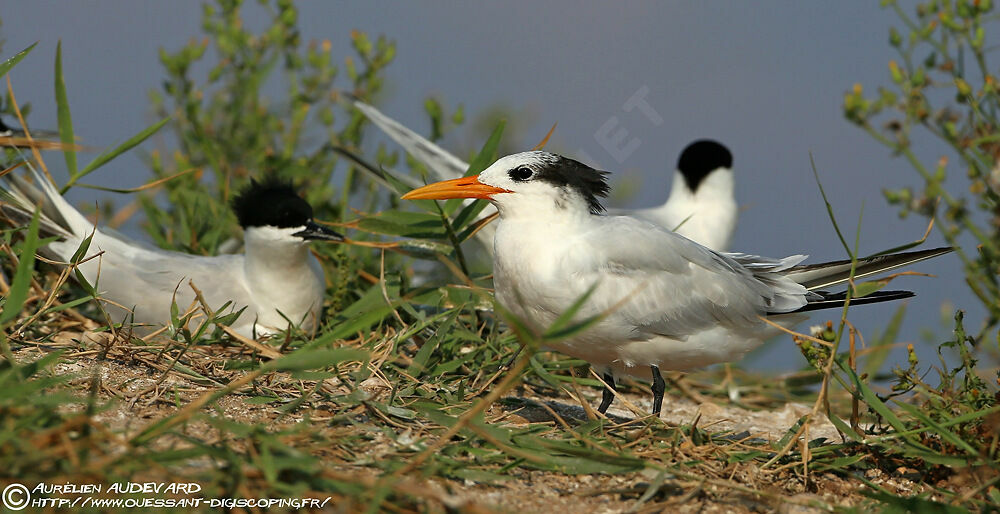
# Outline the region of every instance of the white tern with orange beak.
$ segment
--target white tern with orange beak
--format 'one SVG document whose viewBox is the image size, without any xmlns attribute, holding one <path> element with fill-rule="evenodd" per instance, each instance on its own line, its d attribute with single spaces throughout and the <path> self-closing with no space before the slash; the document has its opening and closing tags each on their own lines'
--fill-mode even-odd
<svg viewBox="0 0 1000 514">
<path fill-rule="evenodd" d="M 410 191 L 403 199 L 483 198 L 495 205 L 500 215 L 494 242 L 494 282 L 497 301 L 538 331 L 543 331 L 588 291 L 594 290 L 577 314 L 578 320 L 603 314 L 599 321 L 574 338 L 556 343 L 549 348 L 591 362 L 613 389 L 615 376 L 628 375 L 653 380 L 653 412 L 659 414 L 665 387 L 661 370 L 684 370 L 738 359 L 777 331 L 761 318 L 788 325 L 801 321 L 806 311 L 843 306 L 846 293 L 830 293 L 822 289 L 848 281 L 852 263 L 844 261 L 802 266 L 803 254 L 777 259 L 737 253 L 719 253 L 650 222 L 626 216 L 604 216 L 600 199 L 607 194 L 606 172 L 597 171 L 577 161 L 546 152 L 534 151 L 505 156 L 476 176 L 435 183 Z M 949 247 L 859 260 L 853 277 L 860 278 L 949 252 Z M 881 291 L 850 301 L 854 304 L 874 303 L 913 296 L 909 291 Z M 605 413 L 615 395 L 606 389 L 599 410 Z"/>
</svg>

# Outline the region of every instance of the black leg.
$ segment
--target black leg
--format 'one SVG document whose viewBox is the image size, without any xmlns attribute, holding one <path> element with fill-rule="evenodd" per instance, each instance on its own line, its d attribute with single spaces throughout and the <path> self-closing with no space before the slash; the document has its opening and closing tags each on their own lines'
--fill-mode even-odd
<svg viewBox="0 0 1000 514">
<path fill-rule="evenodd" d="M 515 353 L 503 366 L 504 369 L 509 369 L 513 364 L 524 348 L 524 346 L 520 346 Z"/>
<path fill-rule="evenodd" d="M 616 388 L 614 377 L 610 372 L 607 372 L 602 376 L 607 385 L 603 390 L 602 401 L 598 409 L 599 413 L 605 414 L 610 405 L 614 400 Z"/>
<path fill-rule="evenodd" d="M 651 365 L 652 374 L 653 376 L 652 391 L 654 396 L 653 403 L 653 414 L 659 417 L 661 410 L 665 389 L 665 382 L 662 376 L 659 368 L 655 365 Z"/>
</svg>

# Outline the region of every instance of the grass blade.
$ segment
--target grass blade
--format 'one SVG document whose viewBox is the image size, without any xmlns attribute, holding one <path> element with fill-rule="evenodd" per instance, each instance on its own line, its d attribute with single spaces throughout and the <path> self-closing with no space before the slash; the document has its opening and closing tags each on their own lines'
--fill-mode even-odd
<svg viewBox="0 0 1000 514">
<path fill-rule="evenodd" d="M 91 162 L 82 170 L 72 175 L 70 179 L 62 188 L 60 192 L 65 193 L 76 181 L 94 171 L 114 158 L 141 143 L 154 134 L 170 120 L 169 116 L 148 127 L 111 150 L 101 154 Z"/>
<path fill-rule="evenodd" d="M 57 43 L 55 66 L 55 98 L 57 106 L 57 111 L 60 139 L 66 147 L 63 152 L 71 182 L 77 174 L 77 157 L 74 148 L 75 139 L 72 120 L 68 101 L 62 66 L 61 40 Z"/>
<path fill-rule="evenodd" d="M 5 325 L 16 317 L 21 311 L 28 296 L 32 272 L 34 268 L 35 252 L 38 246 L 39 219 L 40 215 L 37 209 L 34 213 L 20 251 L 18 264 L 11 285 L 9 293 L 0 312 L 0 327 Z"/>
<path fill-rule="evenodd" d="M 350 348 L 338 348 L 334 349 L 302 350 L 291 353 L 275 360 L 269 361 L 262 366 L 262 371 L 296 371 L 325 368 L 339 363 L 351 361 L 363 361 L 369 359 L 369 354 L 361 350 Z"/>
<path fill-rule="evenodd" d="M 36 46 L 37 42 L 31 45 L 0 64 L 0 77 L 4 76 Z"/>
<path fill-rule="evenodd" d="M 464 176 L 471 176 L 479 173 L 495 160 L 500 142 L 505 126 L 505 120 L 501 120 L 497 125 L 488 139 L 480 151 L 470 163 L 469 167 Z M 444 212 L 450 217 L 462 202 L 460 198 L 445 201 Z M 478 200 L 477 202 L 486 204 L 484 200 Z"/>
<path fill-rule="evenodd" d="M 871 349 L 867 358 L 863 369 L 864 373 L 873 376 L 882 366 L 888 357 L 892 348 L 892 344 L 896 339 L 903 319 L 906 312 L 907 304 L 903 303 L 899 307 L 890 320 L 884 331 L 877 339 L 873 341 L 870 347 Z"/>
<path fill-rule="evenodd" d="M 974 458 L 979 455 L 979 451 L 974 448 L 959 436 L 933 420 L 918 408 L 912 405 L 900 401 L 896 401 L 897 405 L 902 409 L 919 420 L 943 439 L 966 452 L 970 457 Z"/>
</svg>

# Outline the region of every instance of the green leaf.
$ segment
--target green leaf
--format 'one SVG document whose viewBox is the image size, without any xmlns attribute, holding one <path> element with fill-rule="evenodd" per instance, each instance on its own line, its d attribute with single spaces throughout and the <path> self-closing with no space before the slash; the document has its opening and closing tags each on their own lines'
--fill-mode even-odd
<svg viewBox="0 0 1000 514">
<path fill-rule="evenodd" d="M 833 208 L 826 195 L 818 174 L 818 172 L 812 155 L 810 152 L 810 163 L 813 171 L 814 177 L 822 197 L 827 210 L 828 216 L 842 245 L 852 261 L 856 261 L 856 257 L 851 251 L 841 231 L 834 215 Z"/>
<path fill-rule="evenodd" d="M 943 439 L 966 452 L 969 456 L 974 458 L 979 456 L 980 452 L 959 436 L 935 421 L 924 413 L 919 408 L 901 401 L 894 402 L 903 410 L 919 420 L 926 426 Z"/>
<path fill-rule="evenodd" d="M 396 249 L 410 256 L 417 258 L 438 261 L 438 255 L 450 255 L 454 249 L 450 244 L 428 240 L 422 240 L 412 239 L 400 243 Z"/>
<path fill-rule="evenodd" d="M 213 322 L 214 324 L 219 325 L 231 326 L 242 314 L 246 310 L 247 306 L 244 306 L 238 310 L 224 315 L 216 315 Z M 223 312 L 229 304 L 227 301 L 227 305 L 215 311 L 216 313 Z"/>
<path fill-rule="evenodd" d="M 836 428 L 850 439 L 857 442 L 863 442 L 863 437 L 856 432 L 842 420 L 837 416 L 831 413 L 828 413 L 828 418 Z"/>
<path fill-rule="evenodd" d="M 31 276 L 34 268 L 35 252 L 38 247 L 39 218 L 40 214 L 38 209 L 36 208 L 18 256 L 19 260 L 10 288 L 8 295 L 4 303 L 2 312 L 0 312 L 0 327 L 5 325 L 16 317 L 22 310 L 29 293 Z"/>
<path fill-rule="evenodd" d="M 844 363 L 842 359 L 837 359 L 837 364 L 848 376 L 865 403 L 895 429 L 898 436 L 905 440 L 909 444 L 921 450 L 930 452 L 930 449 L 920 443 L 907 435 L 907 427 L 896 415 L 877 395 L 868 385 L 861 381 L 857 374 L 848 366 Z"/>
<path fill-rule="evenodd" d="M 786 432 L 780 440 L 771 444 L 772 448 L 776 449 L 780 449 L 785 447 L 797 433 L 804 423 L 807 418 L 808 417 L 804 415 L 797 420 Z"/>
<path fill-rule="evenodd" d="M 529 362 L 531 369 L 541 378 L 552 387 L 558 391 L 561 387 L 560 382 L 557 377 L 549 373 L 544 367 L 541 362 L 539 362 L 536 356 L 532 356 Z"/>
<path fill-rule="evenodd" d="M 933 514 L 961 514 L 969 512 L 968 510 L 959 506 L 945 504 L 922 498 L 918 496 L 906 496 L 908 497 L 897 496 L 884 491 L 873 491 L 861 489 L 860 493 L 886 504 L 891 507 L 880 511 L 887 513 L 910 513 Z"/>
<path fill-rule="evenodd" d="M 892 349 L 892 345 L 896 339 L 903 319 L 905 314 L 907 305 L 902 302 L 890 320 L 884 331 L 880 336 L 871 343 L 869 352 L 864 365 L 863 372 L 871 376 L 878 372 L 888 357 Z"/>
<path fill-rule="evenodd" d="M 496 127 L 480 151 L 470 163 L 469 167 L 464 176 L 468 177 L 479 173 L 495 160 L 499 145 L 505 126 L 505 120 L 501 120 Z M 452 199 L 446 201 L 443 209 L 446 215 L 451 216 L 462 203 L 463 199 Z"/>
<path fill-rule="evenodd" d="M 5 75 L 35 47 L 38 43 L 36 42 L 31 45 L 0 64 L 0 78 Z"/>
<path fill-rule="evenodd" d="M 481 150 L 469 163 L 469 167 L 464 176 L 468 177 L 479 173 L 486 169 L 492 162 L 496 160 L 498 148 L 505 128 L 506 120 L 500 120 Z"/>
<path fill-rule="evenodd" d="M 81 260 L 85 259 L 93 238 L 93 233 L 82 241 L 73 255 L 70 261 L 74 265 L 78 264 Z M 76 278 L 79 283 L 87 292 L 92 297 L 96 298 L 98 295 L 96 288 L 86 278 L 77 265 L 73 270 Z"/>
<path fill-rule="evenodd" d="M 477 215 L 490 204 L 485 200 L 477 200 L 464 207 L 454 219 L 453 226 L 456 230 L 464 228 L 475 220 Z"/>
<path fill-rule="evenodd" d="M 811 468 L 824 471 L 831 470 L 843 470 L 852 466 L 857 463 L 866 459 L 870 456 L 864 453 L 856 455 L 836 458 L 829 460 L 813 460 L 810 464 Z"/>
<path fill-rule="evenodd" d="M 77 174 L 77 159 L 76 152 L 72 149 L 75 144 L 75 138 L 73 130 L 73 126 L 63 73 L 62 66 L 61 39 L 57 45 L 55 67 L 55 96 L 57 107 L 57 115 L 61 142 L 65 145 L 63 152 L 71 182 Z"/>
<path fill-rule="evenodd" d="M 93 298 L 84 296 L 62 304 L 51 307 L 45 311 L 45 314 L 49 314 L 72 308 L 88 302 Z"/>
<path fill-rule="evenodd" d="M 439 215 L 426 213 L 389 210 L 359 220 L 357 229 L 367 232 L 388 235 L 426 239 L 444 239 L 447 235 Z"/>
<path fill-rule="evenodd" d="M 78 179 L 82 178 L 105 164 L 111 160 L 141 143 L 154 134 L 170 120 L 169 116 L 148 127 L 111 150 L 104 152 L 97 157 L 78 173 L 72 175 L 70 181 L 62 188 L 61 193 L 67 191 Z"/>
<path fill-rule="evenodd" d="M 836 361 L 850 378 L 856 390 L 861 394 L 862 398 L 867 405 L 890 424 L 897 432 L 903 432 L 907 429 L 903 423 L 892 411 L 865 383 L 861 381 L 857 374 L 840 360 Z"/>
<path fill-rule="evenodd" d="M 277 397 L 271 396 L 253 396 L 255 397 L 248 398 L 244 400 L 245 403 L 254 405 L 267 404 L 280 401 L 281 399 Z"/>
<path fill-rule="evenodd" d="M 199 381 L 210 383 L 218 385 L 223 385 L 217 381 L 207 377 L 184 365 L 179 362 L 173 364 L 174 371 L 184 374 Z"/>
<path fill-rule="evenodd" d="M 435 329 L 435 336 L 426 341 L 413 358 L 411 363 L 407 368 L 407 372 L 414 377 L 418 377 L 427 370 L 427 363 L 431 355 L 437 348 L 441 341 L 442 334 L 451 334 L 455 324 L 457 317 L 461 314 L 461 310 L 454 310 L 450 316 Z"/>
<path fill-rule="evenodd" d="M 392 312 L 393 306 L 387 303 L 382 294 L 381 288 L 378 284 L 368 289 L 362 297 L 353 304 L 339 312 L 335 320 L 331 325 L 335 327 L 307 345 L 309 347 L 321 347 L 338 340 L 366 330 L 386 317 Z"/>
<path fill-rule="evenodd" d="M 313 350 L 301 349 L 278 359 L 267 362 L 260 368 L 266 371 L 291 371 L 308 370 L 324 368 L 344 362 L 355 361 L 363 361 L 369 359 L 369 354 L 361 350 L 350 348 L 338 348 L 334 349 L 323 349 Z"/>
<path fill-rule="evenodd" d="M 456 478 L 462 479 L 484 484 L 491 484 L 515 479 L 516 478 L 508 475 L 503 475 L 480 469 L 463 468 L 459 468 L 449 472 L 450 475 Z"/>
<path fill-rule="evenodd" d="M 889 282 L 888 280 L 883 279 L 879 280 L 873 280 L 860 283 L 854 286 L 854 291 L 852 295 L 853 298 L 860 298 L 878 291 L 884 288 Z"/>
</svg>

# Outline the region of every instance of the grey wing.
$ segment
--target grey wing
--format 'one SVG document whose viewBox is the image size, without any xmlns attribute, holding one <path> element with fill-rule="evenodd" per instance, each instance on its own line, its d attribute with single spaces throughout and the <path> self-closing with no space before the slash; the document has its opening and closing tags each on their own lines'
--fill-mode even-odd
<svg viewBox="0 0 1000 514">
<path fill-rule="evenodd" d="M 102 297 L 127 310 L 135 309 L 135 322 L 162 324 L 170 322 L 171 304 L 175 302 L 181 312 L 185 311 L 196 298 L 189 281 L 202 291 L 211 309 L 218 309 L 228 300 L 236 300 L 244 305 L 250 296 L 242 276 L 243 255 L 229 255 L 214 257 L 204 257 L 127 245 L 114 238 L 96 236 L 87 255 L 95 255 L 104 249 L 105 253 L 81 265 L 81 270 L 89 282 L 94 285 Z M 115 321 L 121 321 L 120 314 Z"/>
<path fill-rule="evenodd" d="M 624 323 L 631 324 L 634 331 L 680 338 L 720 325 L 733 329 L 751 328 L 760 324 L 759 316 L 776 310 L 792 310 L 806 304 L 805 289 L 773 272 L 773 267 L 792 266 L 798 257 L 767 261 L 761 258 L 739 260 L 713 251 L 674 233 L 661 229 L 650 223 L 626 217 L 608 217 L 602 225 L 599 235 L 592 233 L 588 238 L 603 239 L 594 273 L 599 282 L 600 300 L 608 310 L 625 297 L 629 300 L 614 313 Z"/>
</svg>

